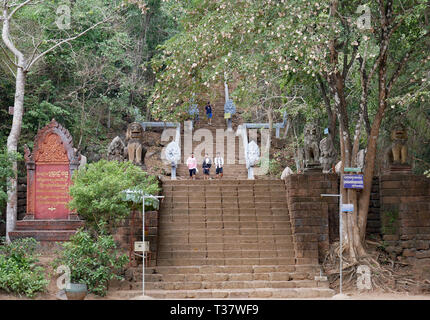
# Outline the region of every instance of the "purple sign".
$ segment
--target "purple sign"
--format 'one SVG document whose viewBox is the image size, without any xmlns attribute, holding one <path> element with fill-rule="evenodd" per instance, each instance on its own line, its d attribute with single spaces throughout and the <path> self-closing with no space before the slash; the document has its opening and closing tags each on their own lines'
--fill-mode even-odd
<svg viewBox="0 0 430 320">
<path fill-rule="evenodd" d="M 359 189 L 363 189 L 364 187 L 363 175 L 359 174 L 355 174 L 357 175 L 344 175 L 343 178 L 343 186 L 344 188 Z"/>
</svg>

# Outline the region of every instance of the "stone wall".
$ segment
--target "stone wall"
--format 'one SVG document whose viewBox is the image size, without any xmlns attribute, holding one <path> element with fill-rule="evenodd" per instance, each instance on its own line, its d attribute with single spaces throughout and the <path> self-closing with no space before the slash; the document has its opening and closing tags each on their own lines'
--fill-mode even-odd
<svg viewBox="0 0 430 320">
<path fill-rule="evenodd" d="M 366 232 L 367 236 L 379 236 L 381 233 L 380 209 L 380 181 L 379 177 L 374 177 L 372 183 L 368 215 L 367 221 Z"/>
<path fill-rule="evenodd" d="M 381 233 L 380 208 L 379 177 L 377 176 L 373 178 L 373 179 L 370 199 L 368 217 L 366 230 L 367 236 L 374 236 L 378 237 Z M 329 212 L 329 235 L 330 243 L 332 243 L 339 240 L 339 208 L 337 207 Z M 338 185 L 340 182 L 340 177 L 338 177 Z M 339 193 L 338 189 L 335 193 Z"/>
<path fill-rule="evenodd" d="M 142 215 L 140 211 L 136 211 L 135 214 L 134 221 L 132 221 L 131 216 L 124 220 L 124 222 L 114 231 L 114 237 L 119 247 L 124 250 L 130 250 L 130 244 L 133 244 L 132 249 L 134 252 L 134 241 L 142 241 Z M 147 266 L 153 266 L 156 264 L 158 240 L 158 211 L 147 211 L 145 214 L 145 241 L 149 241 L 150 245 L 150 260 Z M 137 262 L 142 260 L 136 256 Z"/>
<path fill-rule="evenodd" d="M 26 208 L 27 188 L 27 181 L 26 177 L 19 177 L 18 180 L 18 205 L 17 212 L 18 216 L 17 219 L 20 220 L 25 216 L 26 212 Z"/>
<path fill-rule="evenodd" d="M 392 256 L 392 257 L 415 266 L 418 273 L 426 277 L 430 277 L 430 179 L 423 176 L 419 176 L 411 174 L 391 174 L 387 175 L 382 175 L 380 179 L 381 211 L 382 231 L 387 250 Z"/>
<path fill-rule="evenodd" d="M 338 194 L 338 178 L 336 174 L 332 174 L 312 173 L 313 174 L 305 174 L 291 175 L 286 178 L 287 198 L 295 249 L 296 264 L 317 264 L 322 261 L 329 247 L 329 216 L 335 215 L 338 211 L 338 197 L 326 197 L 322 198 L 321 194 Z"/>
</svg>

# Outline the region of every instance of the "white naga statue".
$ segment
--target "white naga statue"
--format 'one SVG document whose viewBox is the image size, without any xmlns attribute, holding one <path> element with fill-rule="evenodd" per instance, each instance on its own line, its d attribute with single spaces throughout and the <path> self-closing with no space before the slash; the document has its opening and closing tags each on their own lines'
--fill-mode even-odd
<svg viewBox="0 0 430 320">
<path fill-rule="evenodd" d="M 171 177 L 172 180 L 176 180 L 176 169 L 177 165 L 181 158 L 181 151 L 179 146 L 177 142 L 173 141 L 167 145 L 167 146 L 165 150 L 165 158 L 171 165 L 172 170 Z"/>
<path fill-rule="evenodd" d="M 248 143 L 246 150 L 246 166 L 248 170 L 248 179 L 254 179 L 253 168 L 258 162 L 260 158 L 260 150 L 256 142 L 252 140 L 252 141 Z"/>
</svg>

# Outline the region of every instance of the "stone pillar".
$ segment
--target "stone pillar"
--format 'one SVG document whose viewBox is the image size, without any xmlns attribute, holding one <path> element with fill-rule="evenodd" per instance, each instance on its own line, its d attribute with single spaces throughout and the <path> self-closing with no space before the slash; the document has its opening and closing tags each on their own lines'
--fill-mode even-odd
<svg viewBox="0 0 430 320">
<path fill-rule="evenodd" d="M 338 201 L 337 197 L 322 198 L 321 194 L 327 193 L 334 194 L 338 194 L 338 182 L 336 174 L 328 174 L 317 173 L 313 174 L 301 174 L 291 175 L 286 178 L 287 198 L 292 228 L 296 260 L 296 264 L 317 264 L 322 261 L 329 247 L 329 212 L 338 211 Z"/>
<path fill-rule="evenodd" d="M 26 220 L 33 220 L 34 218 L 34 202 L 35 184 L 34 186 L 35 178 L 35 162 L 33 161 L 28 161 L 27 163 L 26 161 L 27 175 L 27 196 L 26 213 L 23 219 Z"/>
</svg>

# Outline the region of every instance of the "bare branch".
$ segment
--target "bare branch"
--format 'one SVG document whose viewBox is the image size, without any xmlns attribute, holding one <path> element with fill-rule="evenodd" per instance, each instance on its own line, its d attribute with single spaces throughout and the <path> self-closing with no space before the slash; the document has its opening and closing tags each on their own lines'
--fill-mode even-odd
<svg viewBox="0 0 430 320">
<path fill-rule="evenodd" d="M 7 17 L 8 20 L 10 20 L 17 11 L 28 4 L 32 1 L 34 0 L 27 0 L 17 6 Z"/>
<path fill-rule="evenodd" d="M 7 13 L 7 8 L 6 5 L 3 9 L 3 22 L 2 35 L 2 39 L 7 48 L 13 53 L 20 63 L 24 62 L 25 59 L 23 53 L 17 49 L 12 41 L 11 42 L 10 35 L 10 22 L 9 18 L 7 18 L 8 14 Z M 25 66 L 23 65 L 18 65 L 18 67 L 22 68 Z"/>
<path fill-rule="evenodd" d="M 101 21 L 100 21 L 77 35 L 63 40 L 59 42 L 50 48 L 36 56 L 34 59 L 29 61 L 27 66 L 25 68 L 26 71 L 30 70 L 30 69 L 33 65 L 35 63 L 41 58 L 61 45 L 67 43 L 76 39 L 80 37 L 89 31 L 95 28 L 99 25 L 104 23 L 111 19 L 111 17 L 108 17 Z"/>
</svg>

